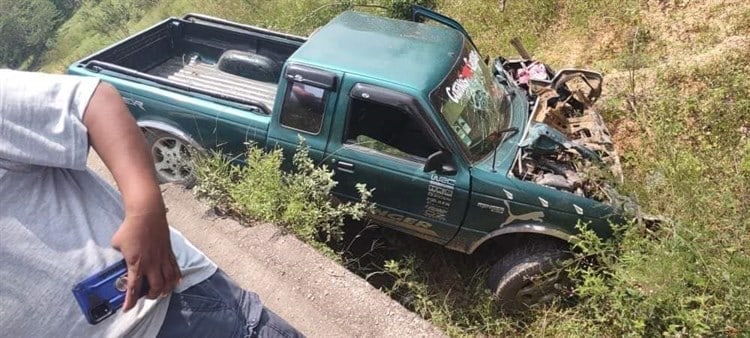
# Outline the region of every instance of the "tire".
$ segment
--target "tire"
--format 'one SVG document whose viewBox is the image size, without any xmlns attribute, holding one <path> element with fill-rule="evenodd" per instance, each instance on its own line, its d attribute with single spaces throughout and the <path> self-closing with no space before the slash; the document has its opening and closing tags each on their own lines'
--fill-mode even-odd
<svg viewBox="0 0 750 338">
<path fill-rule="evenodd" d="M 173 183 L 183 185 L 189 187 L 195 182 L 195 178 L 192 172 L 191 147 L 187 142 L 176 136 L 159 130 L 147 129 L 144 132 L 148 147 L 156 170 L 157 178 L 160 183 Z"/>
<path fill-rule="evenodd" d="M 536 305 L 548 304 L 562 294 L 569 284 L 564 274 L 556 271 L 561 261 L 568 257 L 567 248 L 564 244 L 553 241 L 541 241 L 537 240 L 515 248 L 495 262 L 490 270 L 487 280 L 487 285 L 493 293 L 500 310 L 505 313 L 521 313 Z"/>
</svg>

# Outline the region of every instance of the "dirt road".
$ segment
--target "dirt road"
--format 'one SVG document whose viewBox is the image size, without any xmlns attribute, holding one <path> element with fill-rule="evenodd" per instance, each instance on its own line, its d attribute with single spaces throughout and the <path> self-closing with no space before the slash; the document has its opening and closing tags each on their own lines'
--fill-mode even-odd
<svg viewBox="0 0 750 338">
<path fill-rule="evenodd" d="M 264 224 L 247 228 L 232 220 L 214 217 L 208 207 L 194 199 L 191 192 L 174 185 L 166 185 L 162 187 L 165 201 L 169 209 L 168 218 L 171 225 L 183 233 L 192 243 L 206 254 L 243 287 L 254 291 L 260 295 L 266 305 L 308 336 L 315 337 L 441 337 L 443 333 L 378 290 L 359 277 L 322 255 L 293 236 L 284 234 L 274 225 Z M 108 171 L 93 150 L 89 160 L 89 167 L 113 183 Z"/>
</svg>

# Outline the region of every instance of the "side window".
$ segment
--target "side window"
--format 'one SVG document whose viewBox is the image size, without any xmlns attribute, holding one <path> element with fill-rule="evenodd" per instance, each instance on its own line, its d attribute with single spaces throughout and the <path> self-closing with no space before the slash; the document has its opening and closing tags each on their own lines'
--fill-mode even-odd
<svg viewBox="0 0 750 338">
<path fill-rule="evenodd" d="M 318 134 L 321 128 L 325 106 L 326 95 L 325 90 L 311 85 L 295 82 L 290 82 L 282 108 L 280 118 L 280 125 L 293 129 L 313 134 Z"/>
<path fill-rule="evenodd" d="M 394 107 L 363 100 L 352 98 L 349 111 L 347 130 L 344 141 L 349 144 L 354 144 L 365 147 L 394 156 L 415 161 L 423 161 L 431 154 L 438 150 L 430 136 L 424 131 L 423 127 L 415 118 L 403 111 Z"/>
</svg>

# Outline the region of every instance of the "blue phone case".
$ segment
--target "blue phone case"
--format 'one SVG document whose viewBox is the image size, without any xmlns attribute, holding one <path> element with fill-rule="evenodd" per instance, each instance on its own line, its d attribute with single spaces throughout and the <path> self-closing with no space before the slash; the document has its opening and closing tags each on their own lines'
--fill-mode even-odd
<svg viewBox="0 0 750 338">
<path fill-rule="evenodd" d="M 72 291 L 85 317 L 90 324 L 97 324 L 115 313 L 124 304 L 126 283 L 125 279 L 127 272 L 126 262 L 122 259 L 121 261 L 104 269 L 100 272 L 87 278 L 73 287 Z M 140 297 L 148 293 L 148 282 L 143 277 Z"/>
</svg>

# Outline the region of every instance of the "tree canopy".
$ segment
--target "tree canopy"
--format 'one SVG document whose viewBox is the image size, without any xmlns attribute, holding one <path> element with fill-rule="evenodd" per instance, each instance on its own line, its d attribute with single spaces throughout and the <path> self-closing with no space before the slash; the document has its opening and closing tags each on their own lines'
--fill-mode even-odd
<svg viewBox="0 0 750 338">
<path fill-rule="evenodd" d="M 5 0 L 0 0 L 0 67 L 18 68 L 31 57 L 39 54 L 47 48 L 53 41 L 56 28 L 63 18 L 72 14 L 79 2 L 78 0 L 27 0 L 23 1 Z"/>
</svg>

